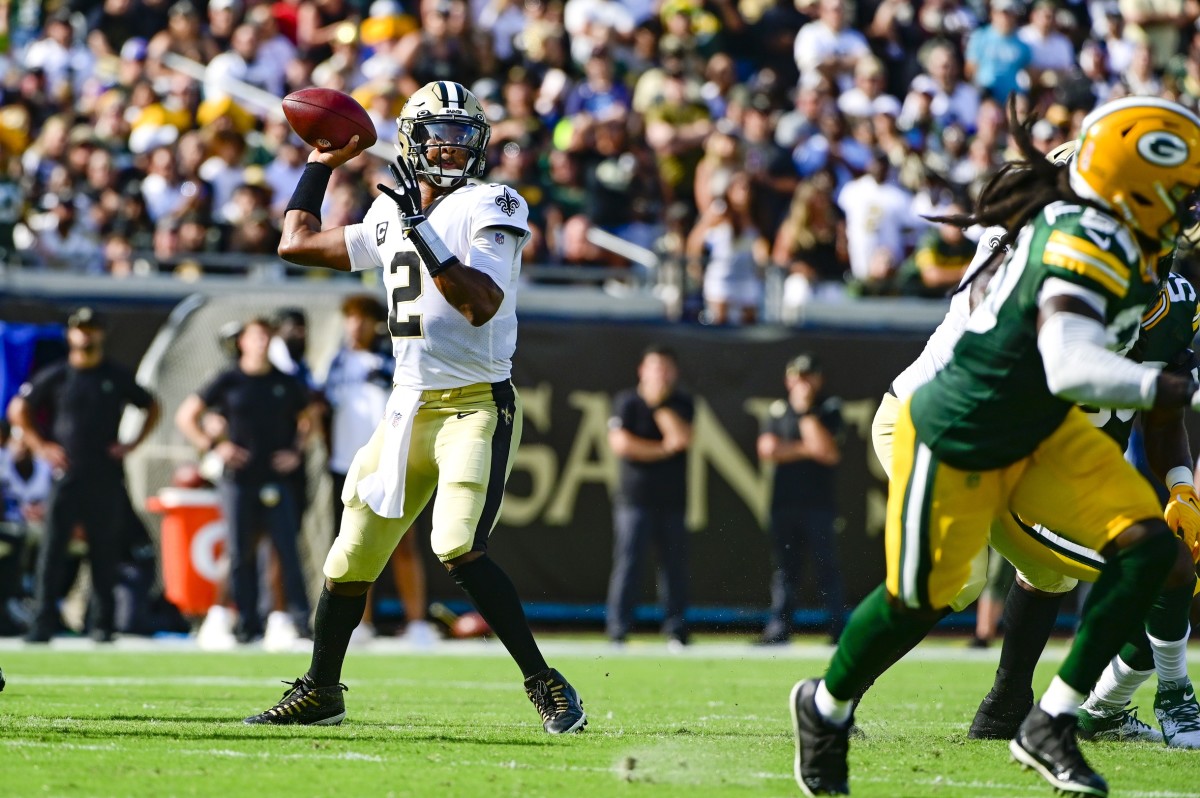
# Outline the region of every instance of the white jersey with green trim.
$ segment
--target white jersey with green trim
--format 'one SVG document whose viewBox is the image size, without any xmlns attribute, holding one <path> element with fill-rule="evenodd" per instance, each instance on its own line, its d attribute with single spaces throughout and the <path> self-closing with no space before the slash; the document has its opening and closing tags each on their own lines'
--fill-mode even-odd
<svg viewBox="0 0 1200 798">
<path fill-rule="evenodd" d="M 382 268 L 386 303 L 389 309 L 388 324 L 396 360 L 395 386 L 420 390 L 449 389 L 477 383 L 494 383 L 509 378 L 517 338 L 516 293 L 521 266 L 521 252 L 529 237 L 527 202 L 515 191 L 498 184 L 464 185 L 432 203 L 425 212 L 430 226 L 464 266 L 485 272 L 503 293 L 503 300 L 495 316 L 477 328 L 448 302 L 429 275 L 410 240 L 405 236 L 395 203 L 384 194 L 377 198 L 361 223 L 345 227 L 345 237 L 353 271 Z"/>
<path fill-rule="evenodd" d="M 929 381 L 949 362 L 955 346 L 965 330 L 970 311 L 970 290 L 963 288 L 955 293 L 951 299 L 950 306 L 944 319 L 930 336 L 922 353 L 892 382 L 892 391 L 902 400 L 908 397 L 922 385 Z M 970 282 L 978 271 L 1001 244 L 1006 231 L 1002 226 L 987 227 L 979 241 L 976 252 L 961 281 L 960 286 Z"/>
</svg>

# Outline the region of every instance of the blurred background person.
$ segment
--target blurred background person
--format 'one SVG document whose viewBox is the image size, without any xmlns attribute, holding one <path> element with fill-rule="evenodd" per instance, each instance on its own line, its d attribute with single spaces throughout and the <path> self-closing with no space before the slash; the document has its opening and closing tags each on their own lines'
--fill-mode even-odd
<svg viewBox="0 0 1200 798">
<path fill-rule="evenodd" d="M 118 564 L 125 552 L 126 532 L 122 527 L 129 501 L 124 482 L 123 460 L 155 428 L 160 412 L 157 400 L 134 380 L 132 373 L 105 357 L 105 319 L 91 307 L 82 307 L 68 318 L 68 358 L 34 374 L 10 404 L 7 412 L 14 428 L 20 428 L 23 441 L 52 468 L 54 477 L 46 509 L 45 526 L 38 557 L 34 619 L 26 638 L 28 642 L 47 643 L 59 630 L 58 598 L 69 546 L 78 526 L 87 540 L 92 584 L 91 610 L 88 623 L 93 640 L 110 643 L 115 632 L 115 598 Z M 118 426 L 127 405 L 143 409 L 146 414 L 140 429 L 131 441 L 123 443 L 118 438 Z"/>
<path fill-rule="evenodd" d="M 328 429 L 329 453 L 328 466 L 333 485 L 332 502 L 334 536 L 339 533 L 344 506 L 342 496 L 347 474 L 356 452 L 367 443 L 382 418 L 392 386 L 394 364 L 386 328 L 387 310 L 381 302 L 368 293 L 346 297 L 341 306 L 344 328 L 344 343 L 332 360 L 324 387 L 324 397 L 330 408 Z M 403 603 L 406 621 L 404 637 L 415 646 L 427 647 L 435 641 L 435 631 L 426 619 L 427 602 L 425 572 L 418 548 L 416 530 L 410 530 L 402 538 L 390 561 L 391 574 Z M 351 642 L 361 642 L 375 636 L 372 589 L 363 618 Z"/>
<path fill-rule="evenodd" d="M 685 617 L 688 604 L 687 532 L 685 524 L 687 451 L 691 444 L 694 403 L 692 397 L 678 387 L 679 369 L 675 352 L 657 344 L 646 349 L 638 366 L 638 385 L 615 396 L 613 415 L 609 423 L 609 442 L 620 463 L 619 489 L 613 508 L 614 532 L 613 564 L 609 583 L 606 616 L 607 635 L 614 644 L 623 645 L 632 627 L 635 604 L 641 590 L 642 568 L 648 546 L 654 545 L 659 560 L 658 584 L 664 612 L 662 628 L 671 650 L 681 649 L 690 641 Z"/>
<path fill-rule="evenodd" d="M 9 423 L 0 420 L 0 636 L 22 635 L 27 629 L 28 614 L 22 605 L 26 594 L 26 571 L 27 553 L 42 538 L 47 504 L 53 481 L 52 469 L 46 461 L 34 455 L 22 434 L 11 435 Z"/>
<path fill-rule="evenodd" d="M 262 532 L 268 533 L 281 569 L 290 621 L 301 636 L 308 630 L 310 607 L 298 549 L 300 527 L 292 474 L 301 465 L 300 444 L 301 425 L 306 424 L 310 397 L 303 383 L 273 367 L 267 353 L 273 329 L 268 320 L 256 317 L 247 322 L 237 337 L 238 362 L 182 402 L 174 420 L 181 433 L 201 452 L 215 451 L 225 467 L 218 484 L 222 513 L 228 527 L 232 592 L 238 615 L 235 637 L 244 644 L 265 633 L 259 607 L 259 578 L 255 547 Z M 202 417 L 210 410 L 225 418 L 225 436 L 213 438 L 202 427 Z"/>
<path fill-rule="evenodd" d="M 786 643 L 790 639 L 797 592 L 806 560 L 827 615 L 827 630 L 830 641 L 836 643 L 845 624 L 845 604 L 837 546 L 836 470 L 841 458 L 840 441 L 843 427 L 840 398 L 825 396 L 822 369 L 815 356 L 805 352 L 788 363 L 785 370 L 786 399 L 773 403 L 756 445 L 759 458 L 774 465 L 769 527 L 774 562 L 769 617 L 758 643 L 767 645 Z"/>
</svg>

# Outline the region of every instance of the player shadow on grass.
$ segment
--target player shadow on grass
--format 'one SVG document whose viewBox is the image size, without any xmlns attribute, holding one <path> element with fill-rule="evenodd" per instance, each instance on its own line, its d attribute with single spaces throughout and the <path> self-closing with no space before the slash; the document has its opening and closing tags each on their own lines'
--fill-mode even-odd
<svg viewBox="0 0 1200 798">
<path fill-rule="evenodd" d="M 440 719 L 429 719 L 423 725 L 440 730 L 435 732 L 402 727 L 416 725 L 411 721 L 356 721 L 336 727 L 293 726 L 273 727 L 243 725 L 239 718 L 224 716 L 152 716 L 120 714 L 82 719 L 92 723 L 126 723 L 137 724 L 127 727 L 108 728 L 99 726 L 70 728 L 71 737 L 89 738 L 158 737 L 180 739 L 244 740 L 251 739 L 304 739 L 327 736 L 333 739 L 356 740 L 372 739 L 493 745 L 499 742 L 493 733 L 507 734 L 502 744 L 536 747 L 552 746 L 560 742 L 555 738 L 545 736 L 540 728 L 521 725 L 495 726 L 492 735 L 480 736 L 478 724 L 462 723 L 463 734 L 446 733 L 447 723 Z M 180 729 L 178 725 L 215 727 L 207 731 L 192 728 Z M 529 738 L 516 736 L 527 731 Z"/>
</svg>

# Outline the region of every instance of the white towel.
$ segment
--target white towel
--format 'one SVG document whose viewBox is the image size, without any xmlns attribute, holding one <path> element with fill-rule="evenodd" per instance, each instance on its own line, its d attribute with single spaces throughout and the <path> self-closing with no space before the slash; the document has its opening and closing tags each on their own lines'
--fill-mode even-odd
<svg viewBox="0 0 1200 798">
<path fill-rule="evenodd" d="M 378 464 L 374 472 L 360 479 L 357 485 L 358 495 L 377 515 L 386 518 L 403 518 L 406 469 L 415 415 L 421 404 L 421 391 L 414 389 L 395 387 L 385 408 L 384 419 L 389 425 L 385 433 Z"/>
</svg>

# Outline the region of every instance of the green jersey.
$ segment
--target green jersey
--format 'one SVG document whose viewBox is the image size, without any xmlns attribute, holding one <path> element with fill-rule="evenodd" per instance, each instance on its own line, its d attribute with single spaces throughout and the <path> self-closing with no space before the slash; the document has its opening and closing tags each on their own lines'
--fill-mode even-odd
<svg viewBox="0 0 1200 798">
<path fill-rule="evenodd" d="M 1158 296 L 1143 315 L 1139 337 L 1126 356 L 1135 361 L 1159 366 L 1188 377 L 1194 366 L 1191 346 L 1200 322 L 1200 307 L 1195 289 L 1189 281 L 1180 275 L 1171 273 L 1164 280 Z M 1126 448 L 1137 411 L 1133 409 L 1112 409 L 1081 406 L 1094 424 L 1115 440 L 1122 449 Z"/>
<path fill-rule="evenodd" d="M 1073 403 L 1050 392 L 1037 342 L 1037 323 L 1041 290 L 1046 282 L 1053 279 L 1076 285 L 1105 299 L 1104 320 L 1110 349 L 1126 355 L 1139 336 L 1141 318 L 1160 290 L 1156 259 L 1144 258 L 1129 229 L 1108 214 L 1090 207 L 1055 201 L 1021 229 L 1015 245 L 991 281 L 984 298 L 972 314 L 947 366 L 912 396 L 911 415 L 919 438 L 941 461 L 960 470 L 979 471 L 1001 468 L 1031 454 L 1062 422 Z"/>
</svg>

